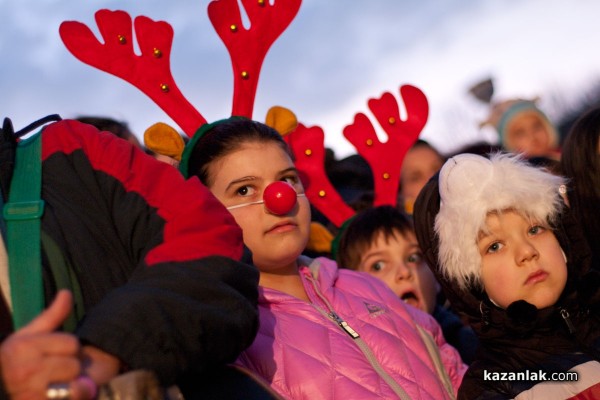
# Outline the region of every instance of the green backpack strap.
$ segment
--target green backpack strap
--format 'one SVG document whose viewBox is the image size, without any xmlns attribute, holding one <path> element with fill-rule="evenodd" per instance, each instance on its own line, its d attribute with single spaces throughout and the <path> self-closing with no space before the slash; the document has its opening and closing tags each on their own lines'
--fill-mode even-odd
<svg viewBox="0 0 600 400">
<path fill-rule="evenodd" d="M 8 202 L 4 205 L 3 216 L 6 222 L 6 242 L 9 259 L 9 274 L 13 312 L 13 320 L 14 328 L 18 329 L 27 324 L 44 309 L 44 292 L 42 276 L 40 234 L 44 203 L 41 199 L 41 131 L 34 135 L 19 142 L 17 146 L 13 176 L 11 182 Z"/>
<path fill-rule="evenodd" d="M 43 253 L 47 259 L 47 263 L 55 282 L 57 290 L 66 289 L 71 291 L 73 298 L 73 309 L 63 324 L 63 330 L 67 332 L 73 332 L 77 325 L 78 321 L 82 319 L 85 313 L 85 307 L 80 284 L 77 277 L 76 270 L 64 256 L 59 246 L 47 233 L 41 230 L 41 241 Z"/>
</svg>

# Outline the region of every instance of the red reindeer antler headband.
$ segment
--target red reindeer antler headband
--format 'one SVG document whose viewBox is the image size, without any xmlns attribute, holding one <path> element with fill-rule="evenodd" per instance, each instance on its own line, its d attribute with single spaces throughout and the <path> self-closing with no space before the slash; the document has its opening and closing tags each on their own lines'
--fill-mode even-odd
<svg viewBox="0 0 600 400">
<path fill-rule="evenodd" d="M 357 113 L 352 124 L 345 127 L 344 134 L 370 166 L 374 175 L 375 189 L 374 206 L 383 205 L 396 205 L 402 163 L 407 152 L 417 140 L 428 118 L 428 101 L 422 91 L 414 86 L 406 85 L 400 87 L 400 94 L 405 106 L 407 115 L 405 120 L 401 119 L 398 103 L 392 93 L 386 92 L 378 99 L 370 99 L 367 105 L 389 138 L 385 143 L 380 141 L 369 118 L 364 113 Z M 355 214 L 354 210 L 344 202 L 327 177 L 324 167 L 324 132 L 318 125 L 308 128 L 300 123 L 295 131 L 285 137 L 296 158 L 296 164 L 304 184 L 307 196 L 313 205 L 335 225 L 339 227 Z"/>
<path fill-rule="evenodd" d="M 103 10 L 96 12 L 95 19 L 105 43 L 100 42 L 85 24 L 75 21 L 64 21 L 60 27 L 60 35 L 68 50 L 82 62 L 124 79 L 142 91 L 166 112 L 190 138 L 207 121 L 186 99 L 177 86 L 171 74 L 170 57 L 174 29 L 166 22 L 153 20 L 144 16 L 136 17 L 133 24 L 130 15 L 123 11 Z M 234 90 L 232 114 L 252 118 L 253 107 L 261 66 L 269 48 L 296 16 L 302 0 L 280 0 L 271 4 L 265 0 L 241 0 L 251 24 L 249 29 L 243 27 L 237 0 L 212 0 L 208 7 L 208 13 L 213 26 L 229 51 L 234 73 Z M 142 55 L 136 55 L 133 50 L 133 31 L 133 26 Z"/>
<path fill-rule="evenodd" d="M 144 92 L 171 117 L 188 136 L 192 137 L 207 121 L 187 100 L 177 86 L 171 74 L 170 57 L 173 34 L 172 26 L 163 21 L 155 21 L 140 15 L 133 21 L 125 11 L 99 10 L 94 17 L 105 43 L 100 42 L 85 24 L 74 21 L 64 21 L 60 27 L 60 35 L 68 50 L 81 61 L 125 80 Z M 271 4 L 265 0 L 241 0 L 251 24 L 249 29 L 243 27 L 237 0 L 214 0 L 209 3 L 208 12 L 210 20 L 229 52 L 234 72 L 234 89 L 232 115 L 252 118 L 253 106 L 261 67 L 269 48 L 296 16 L 302 0 L 279 0 Z M 344 135 L 371 166 L 375 182 L 375 205 L 396 204 L 400 170 L 405 154 L 417 139 L 427 120 L 428 106 L 426 97 L 418 88 L 406 85 L 399 89 L 407 111 L 407 120 L 401 120 L 398 104 L 393 95 L 386 92 L 378 99 L 369 99 L 368 106 L 388 136 L 388 142 L 381 143 L 371 122 L 362 112 L 356 115 L 353 123 L 344 129 Z M 324 132 L 319 126 L 308 128 L 300 123 L 295 131 L 285 137 L 296 157 L 296 164 L 306 186 L 306 193 L 313 205 L 338 227 L 355 213 L 343 200 L 329 181 L 324 170 Z M 133 27 L 142 54 L 137 56 L 133 50 Z"/>
</svg>

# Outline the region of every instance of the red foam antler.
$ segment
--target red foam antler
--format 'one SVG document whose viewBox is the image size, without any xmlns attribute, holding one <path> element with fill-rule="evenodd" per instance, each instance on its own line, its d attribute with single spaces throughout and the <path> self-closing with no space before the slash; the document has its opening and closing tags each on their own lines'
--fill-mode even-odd
<svg viewBox="0 0 600 400">
<path fill-rule="evenodd" d="M 323 129 L 317 126 L 307 128 L 302 124 L 298 124 L 297 128 L 291 133 L 284 137 L 295 156 L 295 165 L 298 170 L 305 189 L 306 194 L 312 205 L 325 215 L 333 224 L 339 227 L 356 212 L 344 202 L 327 177 L 324 169 L 325 151 Z"/>
<path fill-rule="evenodd" d="M 352 143 L 359 153 L 369 164 L 373 172 L 375 187 L 374 206 L 385 205 L 397 205 L 397 193 L 400 176 L 400 171 L 405 155 L 418 138 L 427 120 L 428 114 L 428 104 L 427 99 L 421 90 L 413 86 L 405 85 L 400 88 L 400 93 L 405 105 L 407 113 L 407 120 L 401 120 L 397 101 L 391 93 L 386 92 L 378 99 L 370 99 L 367 104 L 388 137 L 387 142 L 383 143 L 378 139 L 374 128 L 367 116 L 362 113 L 356 114 L 354 122 L 345 128 L 343 134 Z"/>
<path fill-rule="evenodd" d="M 353 122 L 344 129 L 344 136 L 352 143 L 359 153 L 370 165 L 374 175 L 375 187 L 374 206 L 385 205 L 396 205 L 401 166 L 405 155 L 417 139 L 427 120 L 428 114 L 428 102 L 422 91 L 410 85 L 404 85 L 399 89 L 407 111 L 407 120 L 401 120 L 398 104 L 393 95 L 386 91 L 379 99 L 369 99 L 368 106 L 388 136 L 388 142 L 382 143 L 378 138 L 371 122 L 365 114 L 357 113 Z M 319 127 L 307 128 L 299 123 L 296 129 L 284 137 L 296 158 L 296 165 L 306 189 L 306 194 L 313 205 L 338 227 L 356 213 L 344 201 L 328 179 L 324 169 L 325 146 L 323 130 Z"/>
<path fill-rule="evenodd" d="M 188 136 L 192 136 L 200 126 L 207 122 L 205 118 L 183 97 L 172 76 L 170 66 L 170 57 L 173 34 L 172 26 L 163 21 L 155 21 L 143 16 L 135 17 L 135 32 L 142 55 L 136 55 L 133 50 L 132 20 L 129 14 L 123 11 L 112 11 L 104 9 L 96 12 L 95 17 L 100 32 L 104 40 L 104 44 L 99 41 L 85 24 L 75 21 L 65 21 L 60 26 L 60 35 L 68 50 L 80 61 L 117 76 L 132 84 L 146 94 L 174 120 Z"/>
<path fill-rule="evenodd" d="M 234 87 L 232 115 L 252 117 L 254 102 L 259 76 L 263 61 L 270 47 L 291 22 L 297 13 L 302 0 L 278 0 L 271 4 L 266 0 L 241 0 L 251 24 L 250 29 L 244 29 L 237 0 L 214 0 L 208 6 L 209 17 L 216 31 L 227 48 L 231 58 L 234 75 Z"/>
</svg>

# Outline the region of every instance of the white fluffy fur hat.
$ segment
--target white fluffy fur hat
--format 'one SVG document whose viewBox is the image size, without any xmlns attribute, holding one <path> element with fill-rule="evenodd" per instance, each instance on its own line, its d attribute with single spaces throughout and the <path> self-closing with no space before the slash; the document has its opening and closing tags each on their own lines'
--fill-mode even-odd
<svg viewBox="0 0 600 400">
<path fill-rule="evenodd" d="M 472 154 L 462 154 L 451 158 L 443 165 L 439 175 L 440 209 L 435 220 L 435 230 L 439 240 L 439 262 L 441 272 L 447 277 L 456 281 L 463 290 L 472 285 L 480 285 L 480 274 L 481 258 L 477 244 L 478 233 L 485 228 L 486 215 L 490 212 L 511 209 L 526 217 L 539 221 L 553 221 L 563 206 L 558 188 L 564 183 L 565 179 L 528 164 L 521 156 L 497 153 L 488 158 Z"/>
</svg>

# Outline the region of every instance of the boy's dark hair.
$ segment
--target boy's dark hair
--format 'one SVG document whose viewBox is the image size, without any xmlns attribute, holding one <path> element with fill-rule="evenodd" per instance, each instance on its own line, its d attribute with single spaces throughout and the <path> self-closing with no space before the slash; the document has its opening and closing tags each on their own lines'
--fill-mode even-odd
<svg viewBox="0 0 600 400">
<path fill-rule="evenodd" d="M 362 254 L 373 244 L 379 234 L 383 232 L 386 242 L 391 237 L 399 233 L 403 235 L 414 231 L 412 218 L 407 214 L 395 207 L 388 205 L 368 208 L 356 214 L 348 224 L 341 236 L 336 258 L 339 268 L 357 269 L 360 263 Z"/>
</svg>

